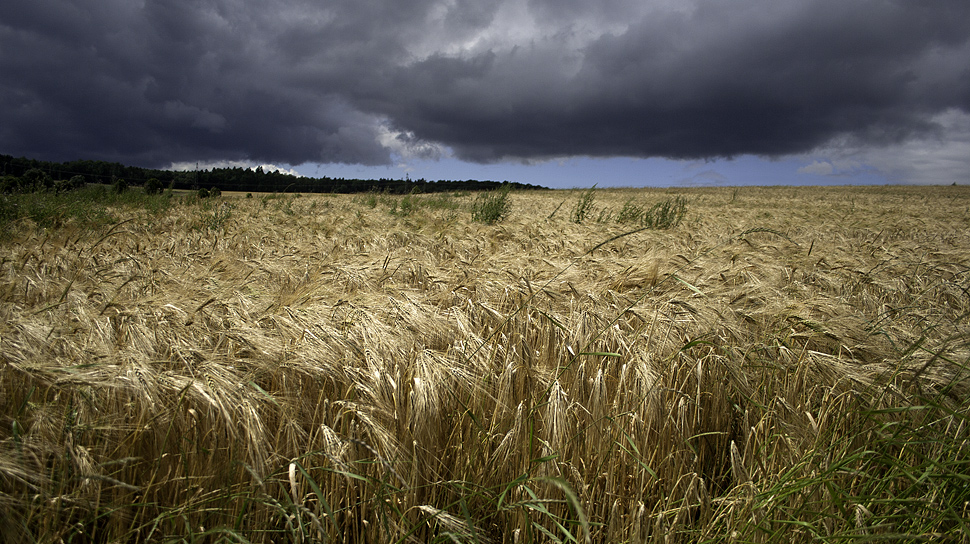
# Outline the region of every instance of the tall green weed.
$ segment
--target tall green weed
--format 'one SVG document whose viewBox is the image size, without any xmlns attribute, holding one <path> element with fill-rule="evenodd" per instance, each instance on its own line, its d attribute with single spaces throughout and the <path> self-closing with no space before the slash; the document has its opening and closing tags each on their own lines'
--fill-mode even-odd
<svg viewBox="0 0 970 544">
<path fill-rule="evenodd" d="M 472 220 L 487 224 L 493 224 L 503 220 L 511 213 L 511 204 L 508 197 L 510 191 L 508 187 L 504 187 L 495 191 L 484 193 L 480 193 L 472 205 Z"/>
</svg>

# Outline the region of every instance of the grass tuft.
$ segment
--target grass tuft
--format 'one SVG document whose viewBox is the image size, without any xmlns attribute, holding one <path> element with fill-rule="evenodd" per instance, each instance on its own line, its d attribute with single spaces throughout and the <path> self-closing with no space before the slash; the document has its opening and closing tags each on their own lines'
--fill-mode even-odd
<svg viewBox="0 0 970 544">
<path fill-rule="evenodd" d="M 574 223 L 581 224 L 592 214 L 595 203 L 595 197 L 596 183 L 593 186 L 581 193 L 572 211 L 571 218 Z"/>
<path fill-rule="evenodd" d="M 508 186 L 490 192 L 480 193 L 472 205 L 472 217 L 473 221 L 489 224 L 494 224 L 502 221 L 508 217 L 511 212 L 511 203 L 509 199 L 509 187 Z"/>
</svg>

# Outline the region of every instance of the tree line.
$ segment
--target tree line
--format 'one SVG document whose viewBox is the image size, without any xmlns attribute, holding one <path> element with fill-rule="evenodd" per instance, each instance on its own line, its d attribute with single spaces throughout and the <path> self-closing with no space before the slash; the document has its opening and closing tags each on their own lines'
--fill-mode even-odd
<svg viewBox="0 0 970 544">
<path fill-rule="evenodd" d="M 70 190 L 88 184 L 103 184 L 147 187 L 153 190 L 157 187 L 185 190 L 214 189 L 223 191 L 293 193 L 349 193 L 380 192 L 399 194 L 490 190 L 505 186 L 516 190 L 545 189 L 541 186 L 508 181 L 450 180 L 429 181 L 425 179 L 354 179 L 323 177 L 318 178 L 300 177 L 276 171 L 264 171 L 262 167 L 254 169 L 237 167 L 204 169 L 192 171 L 177 171 L 142 168 L 104 161 L 80 160 L 58 163 L 0 154 L 0 170 L 3 176 L 0 182 L 0 192 L 4 193 L 43 190 Z"/>
</svg>

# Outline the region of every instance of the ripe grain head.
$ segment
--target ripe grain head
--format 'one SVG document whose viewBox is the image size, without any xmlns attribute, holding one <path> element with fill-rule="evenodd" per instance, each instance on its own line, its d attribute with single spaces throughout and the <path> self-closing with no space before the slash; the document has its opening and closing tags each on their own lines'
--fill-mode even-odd
<svg viewBox="0 0 970 544">
<path fill-rule="evenodd" d="M 101 503 L 125 518 L 105 540 L 218 527 L 269 542 L 300 520 L 332 539 L 400 538 L 433 515 L 455 536 L 468 526 L 497 541 L 503 533 L 532 541 L 578 522 L 560 484 L 575 490 L 596 541 L 734 539 L 811 540 L 810 526 L 828 535 L 904 533 L 898 514 L 874 498 L 901 488 L 943 514 L 960 511 L 944 497 L 966 497 L 943 476 L 959 474 L 969 430 L 961 403 L 968 391 L 966 314 L 970 313 L 966 194 L 942 188 L 744 188 L 637 192 L 644 203 L 687 195 L 689 215 L 675 230 L 637 232 L 612 222 L 570 222 L 559 193 L 510 194 L 514 212 L 500 225 L 473 223 L 467 211 L 420 205 L 405 217 L 340 195 L 232 200 L 232 214 L 219 229 L 204 228 L 205 208 L 186 202 L 149 221 L 130 210 L 117 210 L 127 221 L 98 231 L 18 229 L 0 248 L 0 479 L 18 520 L 45 520 L 31 537 L 51 541 L 77 518 L 86 532 L 96 527 Z M 595 205 L 620 209 L 631 192 L 598 190 Z M 904 474 L 917 468 L 934 476 L 903 489 Z M 923 535 L 960 529 L 942 524 L 908 529 Z M 835 492 L 851 498 L 842 509 L 831 498 Z M 50 506 L 72 500 L 70 513 Z"/>
</svg>

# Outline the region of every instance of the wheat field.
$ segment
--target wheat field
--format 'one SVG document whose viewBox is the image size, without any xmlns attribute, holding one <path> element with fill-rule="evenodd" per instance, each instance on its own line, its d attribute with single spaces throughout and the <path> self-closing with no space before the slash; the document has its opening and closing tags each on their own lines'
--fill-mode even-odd
<svg viewBox="0 0 970 544">
<path fill-rule="evenodd" d="M 835 542 L 895 539 L 970 542 L 970 369 L 970 188 L 964 187 L 728 188 L 668 190 L 598 190 L 582 224 L 570 215 L 582 194 L 569 191 L 511 193 L 509 217 L 493 225 L 471 221 L 472 195 L 225 195 L 218 200 L 173 196 L 160 209 L 121 205 L 103 211 L 113 220 L 95 228 L 67 220 L 45 229 L 25 220 L 10 226 L 0 244 L 0 523 L 3 542 L 603 542 Z M 676 196 L 689 203 L 684 221 L 669 230 L 642 228 L 615 220 L 630 201 L 648 206 Z"/>
</svg>

